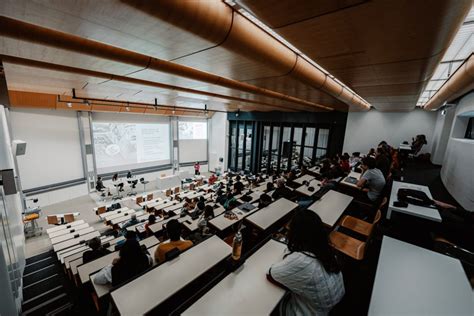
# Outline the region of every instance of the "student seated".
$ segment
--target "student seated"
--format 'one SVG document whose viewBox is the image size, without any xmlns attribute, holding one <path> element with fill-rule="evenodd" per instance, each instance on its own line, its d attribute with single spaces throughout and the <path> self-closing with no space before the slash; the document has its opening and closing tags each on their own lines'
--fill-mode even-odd
<svg viewBox="0 0 474 316">
<path fill-rule="evenodd" d="M 386 180 L 390 172 L 390 160 L 385 151 L 382 147 L 378 147 L 376 151 L 376 155 L 375 160 L 376 164 L 376 168 L 380 170 L 384 176 Z"/>
<path fill-rule="evenodd" d="M 351 167 L 349 161 L 350 156 L 346 153 L 345 153 L 341 156 L 340 161 L 340 166 L 341 170 L 345 173 L 349 173 L 351 169 Z"/>
<path fill-rule="evenodd" d="M 213 207 L 209 205 L 205 205 L 204 212 L 199 221 L 197 226 L 198 226 L 199 231 L 202 236 L 206 236 L 209 235 L 208 221 L 214 218 L 215 216 Z"/>
<path fill-rule="evenodd" d="M 361 169 L 364 171 L 356 185 L 360 188 L 364 189 L 365 192 L 367 192 L 367 197 L 370 202 L 375 202 L 379 198 L 384 187 L 386 183 L 383 173 L 375 167 L 377 163 L 373 157 L 366 157 L 362 159 Z"/>
<path fill-rule="evenodd" d="M 266 193 L 270 192 L 276 189 L 275 188 L 275 187 L 273 183 L 271 182 L 267 182 L 266 187 L 267 188 L 263 191 Z"/>
<path fill-rule="evenodd" d="M 333 251 L 329 244 L 327 232 L 319 216 L 314 212 L 307 210 L 302 210 L 296 213 L 289 226 L 288 237 L 288 248 L 283 255 L 282 260 L 272 265 L 266 277 L 272 282 L 290 291 L 280 303 L 280 315 L 328 315 L 332 308 L 343 298 L 345 291 L 342 274 Z"/>
<path fill-rule="evenodd" d="M 217 181 L 218 177 L 214 174 L 212 174 L 208 179 L 208 184 L 211 185 L 212 185 Z"/>
<path fill-rule="evenodd" d="M 265 207 L 271 204 L 272 202 L 272 198 L 268 195 L 264 193 L 260 195 L 258 207 L 260 209 Z"/>
<path fill-rule="evenodd" d="M 115 173 L 112 177 L 112 182 L 113 182 L 115 186 L 119 180 L 118 173 Z M 124 191 L 123 188 L 124 187 L 124 183 L 119 183 L 117 187 L 118 187 L 119 191 Z"/>
<path fill-rule="evenodd" d="M 243 183 L 241 181 L 241 177 L 239 176 L 236 177 L 236 182 L 234 184 L 234 193 L 238 195 L 239 194 L 241 194 L 244 187 Z"/>
<path fill-rule="evenodd" d="M 277 180 L 277 187 L 273 193 L 272 196 L 273 199 L 276 200 L 280 198 L 292 199 L 294 194 L 293 193 L 285 184 L 285 180 L 280 178 L 280 179 Z"/>
<path fill-rule="evenodd" d="M 132 214 L 130 220 L 124 224 L 122 225 L 122 229 L 126 229 L 126 228 L 134 225 L 139 223 L 137 219 L 137 218 L 136 214 Z"/>
<path fill-rule="evenodd" d="M 156 223 L 156 216 L 152 214 L 148 216 L 148 222 L 146 223 L 144 227 L 145 227 L 145 232 L 146 230 L 147 235 L 151 235 L 153 234 L 149 228 L 152 225 Z"/>
<path fill-rule="evenodd" d="M 361 160 L 360 156 L 360 152 L 354 152 L 350 158 L 349 160 L 349 164 L 351 168 L 357 167 Z"/>
<path fill-rule="evenodd" d="M 98 192 L 102 192 L 102 196 L 105 196 L 105 192 L 103 192 L 106 188 L 103 183 L 102 177 L 98 176 L 96 183 L 96 187 L 95 187 Z M 107 193 L 110 195 L 110 192 Z"/>
<path fill-rule="evenodd" d="M 97 284 L 104 284 L 111 283 L 113 287 L 119 285 L 138 275 L 148 269 L 152 264 L 152 258 L 143 251 L 136 239 L 127 239 L 119 252 L 119 257 L 114 259 L 111 265 L 106 266 L 98 273 L 94 277 L 93 281 Z"/>
<path fill-rule="evenodd" d="M 192 217 L 195 218 L 199 217 L 200 215 L 204 213 L 205 206 L 206 206 L 204 202 L 200 201 L 196 204 L 196 206 L 192 214 Z"/>
<path fill-rule="evenodd" d="M 181 240 L 181 223 L 175 219 L 171 219 L 166 225 L 166 229 L 169 237 L 169 242 L 164 242 L 159 245 L 156 250 L 154 256 L 156 262 L 161 262 L 165 261 L 165 256 L 167 252 L 177 247 L 181 252 L 189 248 L 193 245 L 192 241 L 186 240 Z"/>
<path fill-rule="evenodd" d="M 100 238 L 99 237 L 95 237 L 89 241 L 89 246 L 92 250 L 88 250 L 83 253 L 83 264 L 84 264 L 99 258 L 105 255 L 110 253 L 110 251 L 109 250 L 102 247 Z"/>
</svg>

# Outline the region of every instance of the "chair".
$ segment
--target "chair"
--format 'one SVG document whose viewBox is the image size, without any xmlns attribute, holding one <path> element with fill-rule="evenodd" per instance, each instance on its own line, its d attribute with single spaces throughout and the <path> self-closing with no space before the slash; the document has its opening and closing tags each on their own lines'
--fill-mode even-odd
<svg viewBox="0 0 474 316">
<path fill-rule="evenodd" d="M 57 216 L 53 215 L 48 215 L 47 218 L 47 223 L 51 225 L 59 225 L 58 219 Z"/>
<path fill-rule="evenodd" d="M 153 199 L 153 193 L 149 193 L 151 194 L 147 194 L 146 199 L 148 201 L 154 200 Z"/>
<path fill-rule="evenodd" d="M 99 215 L 105 213 L 107 209 L 106 210 L 106 206 L 101 206 L 103 207 L 99 207 L 97 210 L 97 215 Z"/>
<path fill-rule="evenodd" d="M 72 214 L 65 214 L 64 216 L 64 220 L 66 223 L 70 223 L 75 221 L 74 215 Z"/>
<path fill-rule="evenodd" d="M 139 179 L 140 183 L 143 184 L 144 188 L 143 192 L 146 192 L 146 184 L 150 183 L 148 182 L 150 181 L 145 181 L 145 180 L 143 177 Z"/>
<path fill-rule="evenodd" d="M 178 186 L 174 188 L 174 194 L 176 194 L 180 192 L 180 187 Z"/>
<path fill-rule="evenodd" d="M 191 183 L 189 186 L 189 190 L 194 190 L 195 188 L 195 183 Z"/>
<path fill-rule="evenodd" d="M 143 197 L 142 196 L 138 196 L 136 199 L 136 204 L 139 204 L 143 202 Z"/>
<path fill-rule="evenodd" d="M 166 196 L 168 197 L 172 195 L 172 190 L 171 189 L 167 189 L 165 193 Z"/>
<path fill-rule="evenodd" d="M 349 215 L 343 217 L 339 225 L 348 229 L 352 230 L 365 236 L 369 236 L 371 233 L 374 226 L 380 221 L 382 212 L 381 213 L 381 209 L 385 206 L 388 198 L 384 197 L 380 206 L 376 213 L 373 223 L 370 223 Z"/>
<path fill-rule="evenodd" d="M 178 257 L 181 253 L 181 251 L 177 248 L 173 248 L 171 249 L 165 253 L 165 261 L 170 261 Z"/>
<path fill-rule="evenodd" d="M 357 260 L 361 260 L 364 258 L 366 246 L 366 242 L 361 241 L 357 239 L 351 237 L 335 230 L 329 234 L 329 238 L 331 246 L 341 252 Z"/>
</svg>

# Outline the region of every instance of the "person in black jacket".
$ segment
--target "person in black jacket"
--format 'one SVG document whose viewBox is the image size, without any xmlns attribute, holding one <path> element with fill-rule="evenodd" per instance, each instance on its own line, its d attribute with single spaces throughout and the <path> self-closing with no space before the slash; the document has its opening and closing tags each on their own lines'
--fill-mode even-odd
<svg viewBox="0 0 474 316">
<path fill-rule="evenodd" d="M 89 246 L 92 250 L 88 250 L 83 253 L 83 264 L 90 262 L 110 253 L 110 251 L 109 250 L 102 247 L 101 244 L 100 238 L 96 237 L 89 241 Z"/>
<path fill-rule="evenodd" d="M 386 180 L 390 172 L 390 160 L 382 147 L 378 147 L 376 151 L 376 157 L 375 159 L 376 165 L 375 167 L 381 171 L 384 176 Z"/>
<path fill-rule="evenodd" d="M 275 201 L 276 200 L 283 197 L 284 198 L 291 200 L 292 199 L 294 195 L 292 191 L 285 185 L 285 180 L 283 179 L 278 179 L 277 182 L 277 187 L 275 191 L 273 192 L 272 197 Z"/>
</svg>

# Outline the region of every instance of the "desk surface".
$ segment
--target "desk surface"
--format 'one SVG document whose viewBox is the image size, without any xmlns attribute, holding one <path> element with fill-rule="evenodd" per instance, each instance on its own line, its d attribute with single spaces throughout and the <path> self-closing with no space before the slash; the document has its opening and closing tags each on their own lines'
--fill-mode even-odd
<svg viewBox="0 0 474 316">
<path fill-rule="evenodd" d="M 306 174 L 307 175 L 304 175 L 292 181 L 299 184 L 303 184 L 304 181 L 308 181 L 308 182 L 316 178 L 310 175 Z"/>
<path fill-rule="evenodd" d="M 115 218 L 110 221 L 111 224 L 114 225 L 130 220 L 132 217 L 132 215 L 136 215 L 134 216 L 138 217 L 143 215 L 147 213 L 144 211 L 140 211 L 136 212 L 133 210 L 129 210 L 121 214 L 122 216 Z M 123 215 L 124 214 L 129 214 L 127 215 Z"/>
<path fill-rule="evenodd" d="M 319 215 L 324 223 L 332 227 L 337 221 L 342 214 L 353 199 L 353 197 L 348 195 L 343 194 L 333 190 L 330 190 L 319 200 L 314 203 L 308 207 L 308 211 L 309 210 L 313 211 Z"/>
<path fill-rule="evenodd" d="M 385 236 L 384 235 L 380 253 L 368 315 L 474 315 L 474 296 L 466 275 L 459 260 Z"/>
<path fill-rule="evenodd" d="M 87 241 L 93 238 L 101 236 L 100 235 L 100 233 L 96 231 L 84 235 L 77 238 L 67 240 L 63 242 L 53 245 L 53 248 L 55 252 L 68 248 L 72 246 L 80 244 L 83 241 Z"/>
<path fill-rule="evenodd" d="M 237 217 L 237 219 L 232 220 L 228 218 L 225 217 L 224 214 L 217 216 L 209 221 L 210 224 L 214 227 L 220 231 L 223 231 L 229 227 L 245 218 L 245 217 L 250 215 L 258 211 L 259 210 L 257 207 L 250 211 L 246 213 L 242 211 L 236 207 L 232 211 Z"/>
<path fill-rule="evenodd" d="M 321 189 L 320 184 L 321 183 L 319 180 L 313 179 L 314 180 L 310 181 L 309 186 L 303 185 L 295 189 L 295 191 L 307 196 L 312 196 Z M 315 189 L 312 191 L 308 190 L 309 187 L 313 187 Z"/>
<path fill-rule="evenodd" d="M 179 290 L 227 257 L 231 254 L 231 247 L 216 236 L 212 237 L 191 248 L 172 261 L 165 262 L 152 270 L 112 292 L 111 296 L 118 310 L 121 315 L 141 315 L 151 310 Z"/>
<path fill-rule="evenodd" d="M 252 193 L 248 195 L 249 197 L 250 195 L 251 199 L 248 203 L 253 203 L 259 200 L 260 197 L 263 193 L 264 192 L 254 191 Z M 245 192 L 238 200 L 239 203 L 247 203 L 241 199 L 247 192 Z"/>
<path fill-rule="evenodd" d="M 268 206 L 259 210 L 259 211 L 252 214 L 246 217 L 247 221 L 264 230 L 268 228 L 276 222 L 292 211 L 299 205 L 284 198 L 279 199 Z"/>
<path fill-rule="evenodd" d="M 408 188 L 418 190 L 425 192 L 430 199 L 432 199 L 431 192 L 427 186 L 418 185 L 409 183 L 394 181 L 392 187 L 389 206 L 387 214 L 387 218 L 390 219 L 392 211 L 395 211 L 419 217 L 438 222 L 442 221 L 438 210 L 436 209 L 410 204 L 405 208 L 395 207 L 393 203 L 398 200 L 397 193 L 400 188 Z"/>
<path fill-rule="evenodd" d="M 84 224 L 86 222 L 83 220 L 79 220 L 68 224 L 65 224 L 50 228 L 46 230 L 47 234 L 50 234 L 57 231 L 70 229 L 70 228 L 75 226 L 78 225 Z"/>
<path fill-rule="evenodd" d="M 193 220 L 191 219 L 183 221 L 182 224 L 188 229 L 192 232 L 196 231 L 198 228 L 198 224 L 200 220 L 202 220 L 201 216 L 200 215 L 197 219 Z M 214 210 L 214 217 L 216 217 L 220 215 L 225 212 L 225 209 L 221 206 L 215 209 Z"/>
<path fill-rule="evenodd" d="M 399 146 L 399 150 L 404 150 L 411 151 L 412 149 L 411 145 L 407 144 L 400 144 Z"/>
<path fill-rule="evenodd" d="M 58 237 L 62 235 L 68 234 L 74 231 L 76 231 L 89 227 L 89 225 L 88 223 L 85 223 L 77 225 L 71 227 L 68 229 L 63 229 L 56 231 L 52 232 L 48 234 L 51 239 L 54 238 Z"/>
<path fill-rule="evenodd" d="M 180 217 L 180 215 L 176 215 L 168 218 L 155 223 L 155 224 L 149 226 L 149 229 L 154 233 L 160 232 L 163 228 L 164 223 L 165 224 L 172 219 L 176 219 L 181 223 L 187 220 L 191 220 L 191 218 L 189 215 L 183 216 L 185 217 Z"/>
<path fill-rule="evenodd" d="M 273 240 L 270 240 L 250 257 L 245 262 L 241 268 L 231 273 L 185 311 L 182 315 L 269 315 L 285 293 L 285 291 L 271 283 L 266 279 L 266 275 L 271 265 L 281 259 L 286 245 Z"/>
<path fill-rule="evenodd" d="M 128 207 L 122 207 L 122 208 L 107 212 L 100 214 L 99 215 L 99 216 L 101 220 L 105 220 L 107 221 L 112 219 L 113 218 L 118 217 L 115 215 L 122 213 L 127 210 L 128 210 Z"/>
<path fill-rule="evenodd" d="M 340 183 L 341 184 L 351 187 L 359 189 L 360 188 L 356 186 L 358 185 L 348 182 L 346 182 L 346 179 L 350 177 L 356 178 L 358 180 L 360 179 L 361 175 L 362 174 L 357 172 L 351 171 L 348 176 L 343 179 Z"/>
<path fill-rule="evenodd" d="M 58 243 L 63 242 L 67 240 L 75 238 L 75 236 L 80 236 L 93 232 L 95 229 L 93 227 L 89 226 L 79 230 L 76 230 L 67 234 L 64 234 L 60 236 L 55 237 L 50 239 L 53 245 Z"/>
</svg>

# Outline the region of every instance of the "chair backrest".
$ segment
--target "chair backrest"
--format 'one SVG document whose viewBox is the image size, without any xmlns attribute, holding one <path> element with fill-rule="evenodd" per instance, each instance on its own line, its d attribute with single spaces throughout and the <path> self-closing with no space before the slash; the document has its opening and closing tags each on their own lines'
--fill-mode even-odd
<svg viewBox="0 0 474 316">
<path fill-rule="evenodd" d="M 386 205 L 388 201 L 388 198 L 387 197 L 383 197 L 383 198 L 379 207 L 379 210 L 382 210 Z"/>
<path fill-rule="evenodd" d="M 195 184 L 193 183 L 191 183 L 189 187 L 190 190 L 194 190 L 195 188 Z"/>
<path fill-rule="evenodd" d="M 379 210 L 377 210 L 373 223 L 372 229 L 373 231 L 373 227 L 380 221 L 382 212 L 381 212 L 380 208 Z"/>
<path fill-rule="evenodd" d="M 178 186 L 174 188 L 174 192 L 175 194 L 180 192 L 180 187 Z"/>
<path fill-rule="evenodd" d="M 47 218 L 47 223 L 51 225 L 57 225 L 58 223 L 58 221 L 57 216 L 53 215 L 48 215 Z"/>
<path fill-rule="evenodd" d="M 172 195 L 172 190 L 171 189 L 167 189 L 165 194 L 167 197 Z"/>
<path fill-rule="evenodd" d="M 181 251 L 177 248 L 172 248 L 172 249 L 166 252 L 165 255 L 165 261 L 169 261 L 172 260 L 180 255 Z"/>
<path fill-rule="evenodd" d="M 143 201 L 143 197 L 142 196 L 138 196 L 136 199 L 136 204 L 142 203 Z"/>
<path fill-rule="evenodd" d="M 75 221 L 74 215 L 72 214 L 65 214 L 64 216 L 64 220 L 66 223 L 70 223 Z"/>
<path fill-rule="evenodd" d="M 102 214 L 106 212 L 106 206 L 101 206 L 103 207 L 99 207 L 98 210 L 98 214 Z"/>
<path fill-rule="evenodd" d="M 149 193 L 151 194 L 148 194 L 146 198 L 148 202 L 149 201 L 153 200 L 153 193 Z"/>
</svg>

